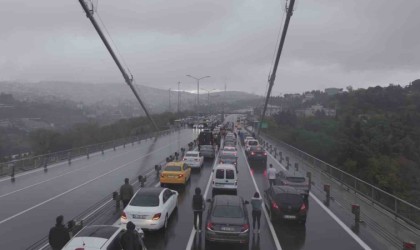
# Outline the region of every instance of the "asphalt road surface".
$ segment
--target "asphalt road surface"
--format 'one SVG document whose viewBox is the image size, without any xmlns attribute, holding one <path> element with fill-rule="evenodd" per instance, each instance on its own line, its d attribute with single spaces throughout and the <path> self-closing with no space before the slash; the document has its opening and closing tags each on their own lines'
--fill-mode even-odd
<svg viewBox="0 0 420 250">
<path fill-rule="evenodd" d="M 63 214 L 66 221 L 81 213 L 119 188 L 126 176 L 132 179 L 139 175 L 153 172 L 153 166 L 197 137 L 197 132 L 190 129 L 184 130 L 160 137 L 156 141 L 152 140 L 108 151 L 103 156 L 99 154 L 87 159 L 76 160 L 70 167 L 65 163 L 49 168 L 48 172 L 39 171 L 17 177 L 13 184 L 7 179 L 0 179 L 0 249 L 23 249 L 47 235 L 50 227 L 54 225 L 56 215 Z M 326 210 L 312 195 L 309 200 L 309 210 L 306 226 L 290 223 L 275 222 L 274 225 L 267 219 L 264 212 L 261 218 L 261 234 L 251 234 L 250 249 L 270 250 L 280 248 L 285 250 L 300 249 L 364 249 L 363 245 L 348 233 Z M 200 249 L 244 249 L 239 246 L 224 244 L 216 244 L 211 248 L 205 246 L 204 233 L 196 233 L 192 230 L 193 218 L 191 202 L 196 186 L 207 192 L 207 198 L 211 197 L 211 186 L 207 189 L 214 161 L 208 160 L 200 171 L 193 171 L 191 180 L 186 187 L 170 187 L 180 192 L 178 210 L 170 219 L 166 232 L 145 232 L 145 242 L 149 250 L 158 249 Z M 239 173 L 238 194 L 246 200 L 250 200 L 255 191 L 263 192 L 265 185 L 264 165 L 252 163 L 249 165 L 240 146 L 238 146 L 238 167 Z M 119 219 L 119 213 L 111 205 L 106 211 L 102 211 L 95 219 L 94 224 L 113 224 Z M 150 177 L 145 186 L 159 185 L 157 178 Z M 268 162 L 278 167 L 273 159 L 269 158 Z"/>
</svg>

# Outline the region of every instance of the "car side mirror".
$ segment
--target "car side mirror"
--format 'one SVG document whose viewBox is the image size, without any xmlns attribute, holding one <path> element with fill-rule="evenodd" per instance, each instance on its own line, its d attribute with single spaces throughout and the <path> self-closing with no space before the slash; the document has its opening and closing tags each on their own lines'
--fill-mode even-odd
<svg viewBox="0 0 420 250">
<path fill-rule="evenodd" d="M 205 200 L 210 203 L 211 202 L 213 201 L 210 199 Z"/>
</svg>

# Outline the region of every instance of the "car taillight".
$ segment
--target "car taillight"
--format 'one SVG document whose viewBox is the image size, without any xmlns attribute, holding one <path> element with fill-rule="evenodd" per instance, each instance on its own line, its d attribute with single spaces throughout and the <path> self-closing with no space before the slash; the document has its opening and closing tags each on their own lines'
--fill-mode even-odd
<svg viewBox="0 0 420 250">
<path fill-rule="evenodd" d="M 127 218 L 127 216 L 125 212 L 123 211 L 121 215 L 121 219 L 122 219 L 126 220 Z"/>
<path fill-rule="evenodd" d="M 164 178 L 164 174 L 159 175 L 163 178 Z"/>
<path fill-rule="evenodd" d="M 267 156 L 267 154 L 268 153 L 264 152 L 264 156 Z"/>
<path fill-rule="evenodd" d="M 180 174 L 179 173 L 178 178 L 181 178 L 185 175 L 181 174 Z"/>
<path fill-rule="evenodd" d="M 279 209 L 279 207 L 276 202 L 273 201 L 272 203 L 272 207 L 275 209 Z"/>
<path fill-rule="evenodd" d="M 255 153 L 253 152 L 251 152 L 251 155 L 255 155 Z"/>
<path fill-rule="evenodd" d="M 208 222 L 207 225 L 207 229 L 213 231 L 214 229 L 214 224 L 212 222 Z"/>
<path fill-rule="evenodd" d="M 152 220 L 159 220 L 161 216 L 161 213 L 158 213 L 154 215 L 153 216 Z"/>
<path fill-rule="evenodd" d="M 249 224 L 244 224 L 243 226 L 242 224 L 241 232 L 247 232 L 249 229 Z"/>
<path fill-rule="evenodd" d="M 301 207 L 300 208 L 300 212 L 306 212 L 307 207 L 306 207 L 305 203 L 302 203 Z"/>
</svg>

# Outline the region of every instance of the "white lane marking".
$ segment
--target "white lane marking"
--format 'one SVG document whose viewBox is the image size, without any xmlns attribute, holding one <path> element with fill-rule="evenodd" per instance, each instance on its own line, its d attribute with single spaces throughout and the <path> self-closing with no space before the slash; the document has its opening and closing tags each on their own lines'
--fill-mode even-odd
<svg viewBox="0 0 420 250">
<path fill-rule="evenodd" d="M 364 249 L 367 250 L 371 250 L 371 248 L 357 235 L 343 222 L 328 208 L 311 192 L 310 191 L 310 195 L 320 206 L 322 208 L 330 215 L 332 219 L 336 221 L 343 229 L 345 231 Z M 274 157 L 267 151 L 271 158 L 284 170 L 286 170 L 286 168 Z"/>
<path fill-rule="evenodd" d="M 206 189 L 203 195 L 203 196 L 205 200 L 204 202 L 206 202 L 207 195 L 209 190 L 213 175 L 213 170 L 217 162 L 220 150 L 216 155 L 214 159 L 214 164 L 213 164 L 211 173 L 207 184 Z M 186 250 L 191 250 L 195 235 L 196 231 L 194 227 L 192 227 L 192 231 L 191 231 L 190 235 L 186 248 Z M 202 225 L 206 226 L 203 222 Z"/>
<path fill-rule="evenodd" d="M 160 148 L 140 157 L 133 160 L 114 169 L 96 177 L 77 186 L 53 197 L 46 200 L 33 206 L 18 213 L 14 215 L 0 221 L 0 225 L 17 217 L 23 214 L 47 203 L 53 200 L 73 191 L 94 181 L 116 171 L 129 165 L 130 164 L 135 162 L 145 157 L 161 150 L 168 147 L 169 147 L 172 143 Z"/>
<path fill-rule="evenodd" d="M 40 167 L 37 169 L 32 170 L 28 171 L 23 172 L 25 173 L 16 174 L 15 177 L 16 178 L 37 172 L 43 171 L 45 169 L 41 167 Z M 53 165 L 49 165 L 48 168 L 49 169 L 55 168 L 63 165 L 67 165 L 68 164 L 67 161 L 63 161 L 63 162 L 54 163 Z M 79 156 L 73 159 L 72 158 L 72 162 L 81 160 L 85 158 L 85 156 Z M 0 182 L 9 181 L 10 181 L 10 177 L 5 177 L 1 179 L 0 178 Z M 94 152 L 96 153 L 90 154 L 90 156 L 94 156 L 101 153 L 102 152 Z M 113 149 L 111 147 L 110 149 L 104 150 L 104 153 L 109 151 L 113 151 Z M 146 146 L 147 145 L 141 144 L 141 148 L 144 146 L 142 145 Z M 123 146 L 119 146 L 115 148 L 117 149 Z M 147 140 L 143 140 L 141 141 L 145 141 Z M 122 154 L 119 154 L 116 156 L 120 155 Z"/>
<path fill-rule="evenodd" d="M 282 248 L 278 239 L 277 235 L 275 231 L 272 223 L 269 217 L 268 218 L 268 213 L 264 204 L 263 204 L 262 208 L 267 222 L 271 233 L 276 247 L 278 250 L 282 250 Z M 246 156 L 242 147 L 241 146 L 241 151 L 243 155 L 245 158 L 246 163 L 254 185 L 256 189 L 262 198 L 262 194 L 259 189 L 257 185 L 254 177 L 251 171 L 251 168 L 248 161 Z"/>
</svg>

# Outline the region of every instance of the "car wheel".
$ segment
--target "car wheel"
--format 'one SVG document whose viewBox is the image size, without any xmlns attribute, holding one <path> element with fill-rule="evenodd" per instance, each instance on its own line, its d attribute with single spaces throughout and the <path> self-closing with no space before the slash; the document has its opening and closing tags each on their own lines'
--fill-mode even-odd
<svg viewBox="0 0 420 250">
<path fill-rule="evenodd" d="M 166 214 L 164 223 L 163 230 L 165 230 L 166 231 L 168 223 L 168 215 Z"/>
</svg>

